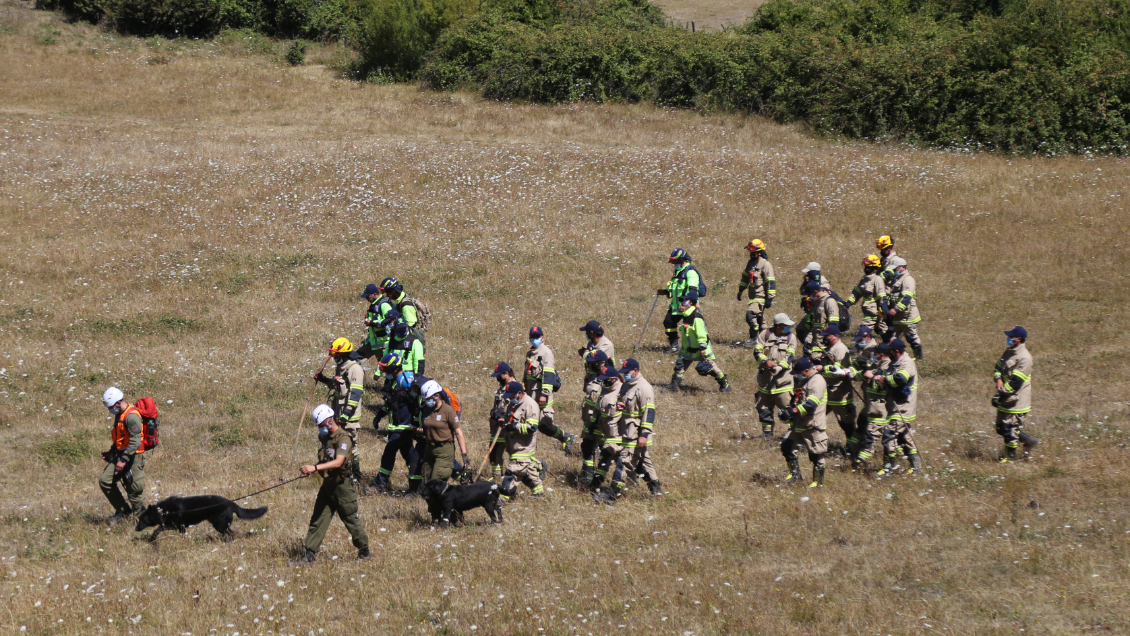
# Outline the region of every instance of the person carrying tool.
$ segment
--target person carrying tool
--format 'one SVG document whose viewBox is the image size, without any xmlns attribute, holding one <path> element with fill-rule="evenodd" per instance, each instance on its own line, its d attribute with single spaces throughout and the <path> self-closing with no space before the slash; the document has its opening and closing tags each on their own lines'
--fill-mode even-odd
<svg viewBox="0 0 1130 636">
<path fill-rule="evenodd" d="M 132 515 L 140 515 L 145 509 L 145 449 L 142 443 L 142 417 L 136 406 L 125 401 L 123 392 L 115 387 L 108 387 L 101 400 L 114 420 L 111 429 L 112 446 L 102 455 L 106 463 L 99 479 L 100 488 L 115 510 L 115 514 L 109 519 L 110 523 L 120 522 Z M 125 490 L 125 498 L 118 486 L 119 482 Z"/>
<path fill-rule="evenodd" d="M 655 406 L 654 388 L 642 375 L 639 362 L 629 357 L 618 372 L 623 379 L 617 406 L 621 413 L 621 425 L 622 437 L 626 443 L 635 442 L 635 449 L 628 466 L 629 476 L 633 473 L 639 475 L 647 482 L 651 495 L 657 497 L 662 495 L 662 487 L 652 461 L 651 449 L 654 444 Z"/>
<path fill-rule="evenodd" d="M 544 497 L 544 487 L 543 483 L 544 465 L 536 457 L 538 419 L 541 411 L 534 400 L 524 393 L 521 383 L 514 381 L 508 384 L 503 396 L 508 401 L 507 414 L 507 421 L 505 425 L 506 445 L 509 459 L 500 489 L 500 496 L 506 501 L 510 501 L 516 496 L 517 488 L 516 481 L 521 481 L 530 489 L 532 499 L 540 499 Z"/>
<path fill-rule="evenodd" d="M 376 355 L 378 360 L 384 356 L 387 346 L 388 334 L 384 324 L 391 312 L 395 310 L 395 305 L 383 294 L 377 285 L 371 283 L 366 286 L 360 297 L 369 302 L 364 322 L 366 329 L 366 338 L 356 352 L 360 359 L 365 360 Z M 379 385 L 381 380 L 377 375 L 376 379 Z"/>
<path fill-rule="evenodd" d="M 541 433 L 558 441 L 567 455 L 572 455 L 575 436 L 567 433 L 554 424 L 554 393 L 560 388 L 561 384 L 556 372 L 554 354 L 545 342 L 544 329 L 534 325 L 530 330 L 529 337 L 531 345 L 526 355 L 526 364 L 523 382 L 525 392 L 536 400 L 541 410 L 538 429 Z"/>
<path fill-rule="evenodd" d="M 498 381 L 499 386 L 494 395 L 493 405 L 489 415 L 490 431 L 490 438 L 497 441 L 491 448 L 488 454 L 494 480 L 502 480 L 506 443 L 504 437 L 505 433 L 499 431 L 504 429 L 508 419 L 507 411 L 509 403 L 505 395 L 509 383 L 516 380 L 512 368 L 505 362 L 500 362 L 495 365 L 490 376 Z"/>
<path fill-rule="evenodd" d="M 363 560 L 371 557 L 368 537 L 358 515 L 358 496 L 351 477 L 352 438 L 336 424 L 333 409 L 323 403 L 313 409 L 312 416 L 319 429 L 320 448 L 316 464 L 300 466 L 300 472 L 306 476 L 320 471 L 323 480 L 317 495 L 304 542 L 305 550 L 303 561 L 309 563 L 315 561 L 316 555 L 322 544 L 333 516 L 337 514 L 350 533 L 354 547 L 358 549 L 358 559 Z"/>
<path fill-rule="evenodd" d="M 658 295 L 667 297 L 671 300 L 663 323 L 668 342 L 668 353 L 679 353 L 679 333 L 678 326 L 682 318 L 680 312 L 681 300 L 689 290 L 695 290 L 701 296 L 705 294 L 706 288 L 700 274 L 692 263 L 690 255 L 683 248 L 675 248 L 669 257 L 669 261 L 674 267 L 674 274 L 665 287 L 656 291 Z"/>
<path fill-rule="evenodd" d="M 756 347 L 756 340 L 765 327 L 764 312 L 771 308 L 776 296 L 777 286 L 774 268 L 767 258 L 766 244 L 759 239 L 754 239 L 744 248 L 751 253 L 742 274 L 736 299 L 741 300 L 743 295 L 748 292 L 749 301 L 746 312 L 745 318 L 749 328 L 749 338 L 742 346 Z"/>
<path fill-rule="evenodd" d="M 996 431 L 1004 440 L 1005 452 L 1000 461 L 1004 463 L 1014 463 L 1017 459 L 1018 444 L 1023 444 L 1025 457 L 1029 456 L 1031 451 L 1039 442 L 1036 438 L 1023 431 L 1024 420 L 1031 411 L 1031 405 L 1033 357 L 1026 347 L 1028 332 L 1022 326 L 1017 326 L 1005 332 L 1007 347 L 995 366 L 994 381 L 996 392 L 991 402 L 996 409 Z"/>
<path fill-rule="evenodd" d="M 680 301 L 679 313 L 681 317 L 681 323 L 678 327 L 681 345 L 679 358 L 675 362 L 671 383 L 672 388 L 677 389 L 681 387 L 685 370 L 692 362 L 699 361 L 694 370 L 701 376 L 710 376 L 716 379 L 720 392 L 725 393 L 732 391 L 732 387 L 721 368 L 717 365 L 703 315 L 697 306 L 698 292 L 691 290 L 684 294 Z"/>
</svg>

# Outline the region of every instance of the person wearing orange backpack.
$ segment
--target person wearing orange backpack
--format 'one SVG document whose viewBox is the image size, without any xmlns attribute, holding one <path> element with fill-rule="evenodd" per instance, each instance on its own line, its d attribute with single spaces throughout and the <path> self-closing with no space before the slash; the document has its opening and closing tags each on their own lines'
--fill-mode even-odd
<svg viewBox="0 0 1130 636">
<path fill-rule="evenodd" d="M 112 447 L 102 455 L 107 463 L 99 479 L 99 486 L 115 510 L 115 514 L 108 520 L 113 524 L 122 521 L 133 515 L 139 515 L 145 508 L 145 457 L 142 442 L 142 417 L 136 406 L 127 403 L 121 390 L 112 386 L 105 391 L 102 399 L 114 420 L 111 431 Z M 120 481 L 125 491 L 126 498 L 118 487 Z"/>
</svg>

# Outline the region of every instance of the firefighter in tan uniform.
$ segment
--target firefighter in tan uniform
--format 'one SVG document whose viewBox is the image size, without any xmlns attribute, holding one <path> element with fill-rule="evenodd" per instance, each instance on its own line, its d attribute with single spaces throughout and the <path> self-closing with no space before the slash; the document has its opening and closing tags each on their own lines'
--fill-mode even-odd
<svg viewBox="0 0 1130 636">
<path fill-rule="evenodd" d="M 107 463 L 99 479 L 99 486 L 115 510 L 115 514 L 108 520 L 112 523 L 118 523 L 131 515 L 140 515 L 145 509 L 145 451 L 142 441 L 142 419 L 137 407 L 126 402 L 122 391 L 115 387 L 110 387 L 105 391 L 102 400 L 114 420 L 111 432 L 112 446 L 103 456 Z M 124 488 L 128 501 L 117 487 L 120 482 Z"/>
<path fill-rule="evenodd" d="M 852 468 L 858 469 L 873 457 L 873 448 L 876 441 L 881 439 L 882 431 L 886 424 L 886 388 L 877 381 L 886 371 L 889 365 L 889 358 L 884 354 L 880 355 L 876 352 L 879 344 L 870 328 L 861 325 L 854 339 L 856 344 L 852 361 L 853 378 L 860 379 L 863 403 L 857 424 L 856 436 L 859 441 L 858 446 L 852 454 Z M 864 377 L 867 371 L 874 372 L 872 378 Z"/>
<path fill-rule="evenodd" d="M 624 462 L 625 457 L 630 462 L 632 451 L 625 448 L 625 442 L 621 425 L 622 412 L 619 405 L 621 378 L 614 368 L 607 368 L 597 380 L 602 387 L 598 397 L 597 427 L 603 442 L 599 456 L 599 461 L 590 487 L 594 492 L 594 498 L 601 487 L 609 469 L 613 468 L 610 489 L 616 491 L 613 500 L 622 492 L 624 485 L 624 473 L 630 467 Z"/>
<path fill-rule="evenodd" d="M 652 461 L 651 449 L 654 444 L 655 402 L 654 388 L 642 375 L 638 361 L 628 358 L 618 373 L 623 379 L 617 408 L 621 411 L 622 428 L 627 438 L 635 438 L 636 444 L 629 468 L 629 476 L 633 473 L 640 474 L 648 484 L 650 493 L 654 496 L 662 496 L 662 487 Z"/>
<path fill-rule="evenodd" d="M 582 438 L 581 449 L 583 461 L 583 468 L 579 481 L 582 486 L 588 486 L 594 477 L 597 457 L 603 444 L 603 436 L 599 427 L 599 398 L 602 388 L 600 377 L 612 366 L 608 356 L 604 351 L 597 349 L 589 351 L 585 358 L 584 396 L 582 407 Z"/>
<path fill-rule="evenodd" d="M 881 274 L 881 263 L 878 255 L 868 255 L 863 261 L 864 274 L 845 302 L 849 306 L 859 303 L 862 312 L 861 325 L 867 327 L 881 339 L 886 329 L 886 323 L 884 312 L 888 290 Z"/>
<path fill-rule="evenodd" d="M 755 353 L 759 367 L 757 378 L 758 390 L 755 400 L 755 404 L 763 430 L 763 437 L 772 438 L 775 424 L 775 414 L 780 409 L 788 406 L 793 385 L 793 378 L 789 371 L 799 345 L 796 335 L 792 331 L 793 321 L 784 313 L 778 313 L 773 318 L 774 324 L 772 328 L 764 330 L 759 336 L 755 348 Z"/>
<path fill-rule="evenodd" d="M 328 386 L 333 393 L 333 406 L 336 420 L 351 438 L 352 460 L 350 464 L 353 482 L 358 482 L 363 478 L 359 465 L 359 451 L 357 447 L 357 441 L 362 412 L 361 405 L 364 389 L 364 370 L 361 362 L 362 358 L 355 352 L 352 344 L 347 338 L 336 338 L 329 349 L 329 353 L 334 357 L 336 368 L 332 379 L 319 374 L 315 376 L 315 380 Z"/>
<path fill-rule="evenodd" d="M 921 470 L 921 464 L 916 445 L 912 435 L 912 428 L 916 419 L 916 407 L 918 384 L 917 368 L 912 358 L 906 354 L 906 344 L 896 338 L 878 347 L 876 352 L 890 359 L 889 365 L 884 372 L 868 371 L 863 374 L 868 379 L 877 378 L 877 383 L 886 389 L 886 423 L 882 433 L 885 461 L 883 468 L 877 472 L 878 476 L 890 475 L 899 469 L 899 449 L 910 459 L 908 474 Z"/>
<path fill-rule="evenodd" d="M 526 365 L 523 379 L 524 391 L 536 400 L 541 410 L 539 425 L 539 432 L 560 442 L 566 454 L 572 454 L 575 435 L 566 433 L 554 424 L 554 393 L 560 389 L 561 384 L 556 371 L 554 354 L 544 341 L 544 331 L 539 326 L 533 326 L 529 333 L 531 345 L 526 355 Z"/>
<path fill-rule="evenodd" d="M 748 292 L 749 301 L 745 317 L 749 328 L 749 338 L 743 346 L 754 347 L 758 336 L 766 328 L 764 314 L 773 304 L 777 290 L 775 271 L 767 256 L 766 245 L 759 239 L 754 239 L 744 248 L 751 253 L 749 259 L 742 273 L 737 296 L 738 301 Z"/>
<path fill-rule="evenodd" d="M 826 411 L 832 416 L 845 435 L 845 448 L 849 454 L 853 453 L 859 442 L 856 430 L 857 411 L 853 398 L 852 376 L 850 351 L 842 341 L 839 327 L 833 324 L 828 326 L 821 332 L 822 346 L 816 349 L 812 358 L 817 372 L 825 378 L 828 394 Z"/>
<path fill-rule="evenodd" d="M 1007 348 L 995 365 L 994 380 L 996 391 L 992 401 L 997 411 L 996 422 L 996 431 L 1004 439 L 1005 453 L 1001 460 L 1002 463 L 1011 463 L 1017 460 L 1018 444 L 1023 444 L 1025 457 L 1038 444 L 1038 440 L 1022 430 L 1024 421 L 1031 409 L 1031 377 L 1033 366 L 1033 357 L 1026 347 L 1028 333 L 1022 326 L 1017 326 L 1005 333 L 1007 340 Z"/>
<path fill-rule="evenodd" d="M 540 409 L 535 401 L 525 393 L 521 384 L 515 381 L 508 384 L 503 395 L 508 402 L 507 421 L 505 425 L 506 447 L 509 459 L 500 489 L 502 498 L 507 501 L 513 500 L 517 492 L 516 481 L 521 481 L 530 489 L 532 498 L 541 498 L 545 495 L 541 476 L 542 466 L 536 457 L 538 421 L 540 416 Z"/>
<path fill-rule="evenodd" d="M 494 480 L 501 480 L 503 471 L 506 445 L 504 428 L 508 419 L 509 402 L 505 397 L 508 384 L 516 380 L 512 368 L 506 362 L 499 362 L 492 371 L 491 377 L 497 379 L 499 386 L 494 395 L 493 405 L 489 415 L 490 437 L 491 441 L 497 440 L 489 450 L 488 454 Z"/>
<path fill-rule="evenodd" d="M 889 260 L 897 255 L 893 246 L 893 239 L 888 235 L 883 235 L 876 241 L 876 247 L 879 251 L 881 269 L 885 271 L 889 266 Z"/>
<path fill-rule="evenodd" d="M 906 260 L 896 256 L 888 260 L 888 266 L 894 274 L 894 279 L 889 287 L 888 298 L 888 314 L 891 319 L 894 337 L 903 339 L 910 345 L 916 359 L 923 360 L 922 344 L 917 329 L 921 319 L 916 298 L 916 281 L 908 272 Z"/>
<path fill-rule="evenodd" d="M 822 284 L 815 281 L 809 281 L 805 287 L 805 292 L 811 300 L 809 304 L 810 310 L 805 320 L 808 330 L 803 343 L 805 353 L 811 355 L 812 351 L 819 346 L 822 332 L 829 324 L 839 325 L 839 305 L 829 291 Z"/>
<path fill-rule="evenodd" d="M 790 432 L 782 439 L 781 450 L 791 473 L 785 482 L 793 484 L 802 482 L 797 451 L 798 447 L 803 444 L 813 465 L 813 474 L 810 488 L 823 486 L 825 470 L 825 455 L 827 451 L 826 414 L 827 386 L 823 377 L 817 373 L 809 358 L 801 358 L 792 368 L 797 383 L 790 406 L 780 409 L 781 418 L 790 422 Z"/>
</svg>

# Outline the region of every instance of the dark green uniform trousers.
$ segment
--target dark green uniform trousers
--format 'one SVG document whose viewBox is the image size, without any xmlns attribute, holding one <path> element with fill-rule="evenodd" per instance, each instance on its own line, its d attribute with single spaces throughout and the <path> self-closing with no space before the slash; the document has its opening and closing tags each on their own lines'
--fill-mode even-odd
<svg viewBox="0 0 1130 636">
<path fill-rule="evenodd" d="M 431 479 L 449 480 L 452 475 L 455 458 L 455 445 L 453 441 L 439 444 L 424 442 L 422 482 L 426 484 Z"/>
<path fill-rule="evenodd" d="M 119 472 L 115 470 L 116 463 L 107 463 L 99 479 L 99 485 L 105 495 L 117 512 L 139 515 L 145 509 L 145 475 L 144 470 L 146 453 L 135 455 L 131 465 L 127 465 L 125 470 Z M 128 505 L 118 486 L 120 481 L 128 497 Z M 127 473 L 132 474 L 132 483 L 126 483 L 125 477 Z"/>
<path fill-rule="evenodd" d="M 349 478 L 344 478 L 341 483 L 335 484 L 324 482 L 317 495 L 307 534 L 304 541 L 306 549 L 317 553 L 322 544 L 333 516 L 337 514 L 351 535 L 353 545 L 359 550 L 367 549 L 369 545 L 367 534 L 359 518 L 358 511 L 358 498 L 352 482 Z"/>
</svg>

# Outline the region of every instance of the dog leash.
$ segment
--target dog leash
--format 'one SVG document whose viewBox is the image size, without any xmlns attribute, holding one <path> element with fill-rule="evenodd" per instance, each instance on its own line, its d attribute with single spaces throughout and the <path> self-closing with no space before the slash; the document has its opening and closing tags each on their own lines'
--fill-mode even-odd
<svg viewBox="0 0 1130 636">
<path fill-rule="evenodd" d="M 242 500 L 263 493 L 304 478 L 308 477 L 310 475 L 300 475 L 300 476 L 284 481 L 278 484 L 235 499 L 231 499 L 233 502 Z"/>
</svg>

